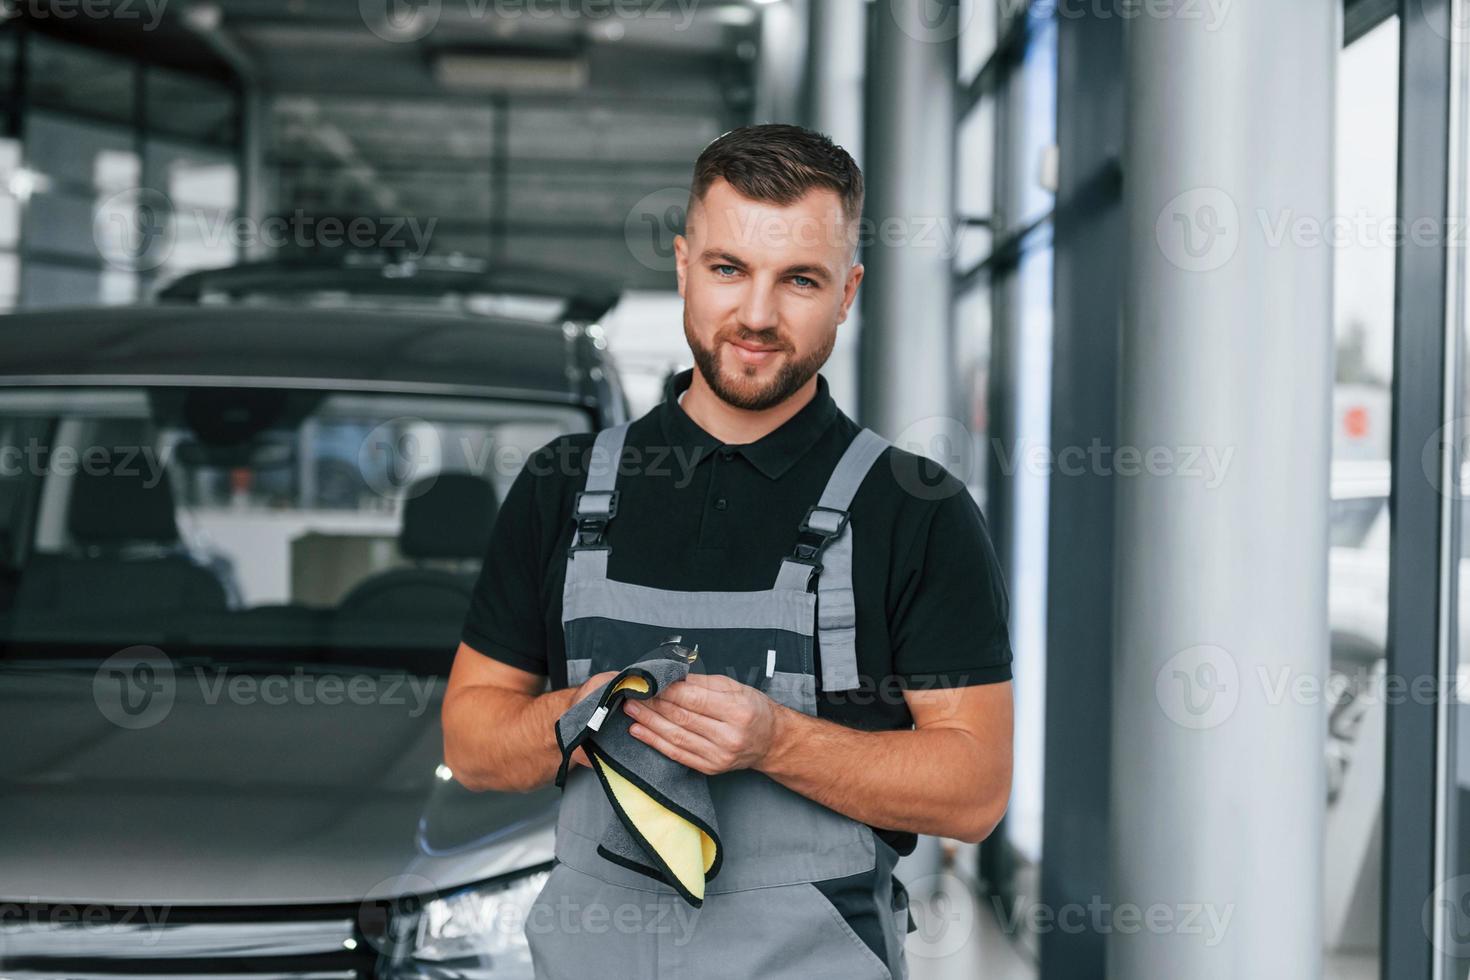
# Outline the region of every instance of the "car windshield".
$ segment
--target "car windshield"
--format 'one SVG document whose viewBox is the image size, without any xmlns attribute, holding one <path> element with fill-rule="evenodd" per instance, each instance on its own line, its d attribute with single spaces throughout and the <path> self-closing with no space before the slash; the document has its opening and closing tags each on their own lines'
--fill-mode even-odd
<svg viewBox="0 0 1470 980">
<path fill-rule="evenodd" d="M 459 397 L 272 389 L 267 388 L 143 387 L 0 389 L 0 656 L 11 662 L 103 657 L 134 645 L 154 645 L 171 655 L 444 669 L 451 659 L 498 504 L 531 451 L 560 434 L 589 429 L 591 418 L 578 408 Z"/>
</svg>

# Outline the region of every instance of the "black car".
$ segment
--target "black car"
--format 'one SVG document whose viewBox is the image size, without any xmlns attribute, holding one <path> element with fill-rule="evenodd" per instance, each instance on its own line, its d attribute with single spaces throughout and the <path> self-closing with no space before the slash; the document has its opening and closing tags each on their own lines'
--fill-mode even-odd
<svg viewBox="0 0 1470 980">
<path fill-rule="evenodd" d="M 0 975 L 191 974 L 350 976 L 530 976 L 519 915 L 535 894 L 553 852 L 555 793 L 469 794 L 443 768 L 438 704 L 498 502 L 530 452 L 563 432 L 593 430 L 625 420 L 629 409 L 590 306 L 539 320 L 482 312 L 209 299 L 197 296 L 126 308 L 68 310 L 0 317 L 6 355 L 0 362 L 0 730 L 5 742 L 0 874 Z"/>
</svg>

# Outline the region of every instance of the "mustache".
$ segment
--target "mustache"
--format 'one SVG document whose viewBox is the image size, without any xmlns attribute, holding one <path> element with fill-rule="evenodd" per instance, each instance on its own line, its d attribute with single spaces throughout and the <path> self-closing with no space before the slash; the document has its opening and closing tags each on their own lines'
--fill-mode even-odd
<svg viewBox="0 0 1470 980">
<path fill-rule="evenodd" d="M 751 336 L 743 334 L 739 334 L 731 336 L 723 336 L 717 339 L 722 340 L 736 341 L 757 346 L 777 348 L 783 350 L 790 350 L 790 345 L 779 337 L 773 337 Z"/>
</svg>

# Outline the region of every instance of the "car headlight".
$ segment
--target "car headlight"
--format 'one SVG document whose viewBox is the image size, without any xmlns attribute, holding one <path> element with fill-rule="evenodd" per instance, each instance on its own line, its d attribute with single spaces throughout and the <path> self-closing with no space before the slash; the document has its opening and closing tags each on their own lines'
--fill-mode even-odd
<svg viewBox="0 0 1470 980">
<path fill-rule="evenodd" d="M 446 980 L 453 977 L 468 980 L 529 980 L 533 977 L 532 963 L 524 930 L 531 906 L 550 873 L 544 870 L 493 885 L 469 887 L 428 901 L 420 909 L 407 956 L 395 965 L 391 975 L 397 980 Z"/>
</svg>

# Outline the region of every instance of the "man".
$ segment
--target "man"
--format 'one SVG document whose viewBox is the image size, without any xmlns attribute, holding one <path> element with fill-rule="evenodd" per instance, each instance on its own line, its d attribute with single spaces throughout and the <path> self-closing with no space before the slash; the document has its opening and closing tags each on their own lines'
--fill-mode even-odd
<svg viewBox="0 0 1470 980">
<path fill-rule="evenodd" d="M 619 467 L 597 462 L 592 434 L 562 436 L 537 451 L 507 493 L 466 622 L 443 708 L 446 764 L 468 788 L 525 791 L 551 782 L 561 759 L 552 729 L 560 715 L 672 632 L 699 643 L 705 670 L 628 709 L 633 734 L 668 757 L 708 776 L 726 853 L 688 932 L 674 937 L 649 929 L 527 931 L 539 976 L 900 977 L 906 901 L 891 868 L 923 832 L 978 843 L 1004 813 L 1010 787 L 1012 709 L 1006 591 L 983 518 L 961 481 L 927 460 L 889 445 L 838 410 L 820 373 L 864 275 L 855 255 L 863 176 L 847 153 L 821 135 L 787 125 L 734 130 L 707 146 L 696 163 L 685 234 L 676 240 L 678 285 L 694 367 L 672 377 L 657 408 L 596 438 Z M 665 908 L 673 890 L 592 850 L 611 812 L 590 770 L 574 767 L 565 786 L 557 834 L 557 865 L 536 903 Z"/>
</svg>

